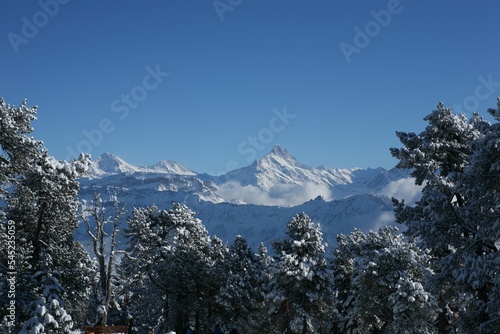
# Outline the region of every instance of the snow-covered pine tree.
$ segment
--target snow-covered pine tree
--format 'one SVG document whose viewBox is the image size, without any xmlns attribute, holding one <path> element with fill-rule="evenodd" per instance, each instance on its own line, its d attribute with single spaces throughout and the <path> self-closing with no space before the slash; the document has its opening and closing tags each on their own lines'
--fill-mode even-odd
<svg viewBox="0 0 500 334">
<path fill-rule="evenodd" d="M 193 317 L 196 332 L 208 330 L 203 327 L 208 321 L 208 311 L 213 308 L 216 293 L 219 289 L 220 283 L 216 286 L 210 285 L 218 281 L 220 277 L 213 277 L 213 268 L 219 257 L 213 258 L 213 254 L 220 254 L 218 250 L 214 251 L 207 231 L 201 220 L 195 217 L 195 213 L 186 206 L 179 204 L 174 204 L 172 209 L 168 211 L 173 223 L 173 227 L 167 240 L 166 254 L 169 261 L 169 275 L 168 285 L 174 289 L 175 293 L 170 296 L 170 304 L 178 319 L 181 314 Z"/>
<path fill-rule="evenodd" d="M 0 231 L 3 241 L 7 241 L 8 221 L 6 211 L 5 202 L 12 198 L 13 186 L 16 182 L 17 175 L 26 175 L 31 162 L 29 157 L 37 155 L 42 144 L 27 135 L 33 131 L 31 122 L 36 119 L 36 107 L 28 107 L 25 99 L 19 107 L 9 105 L 0 97 L 0 202 L 3 206 L 0 215 L 2 227 Z M 16 272 L 21 274 L 16 275 L 16 283 L 19 288 L 19 278 L 28 268 L 27 258 L 29 258 L 31 245 L 25 242 L 27 247 L 21 247 L 17 240 L 24 240 L 25 234 L 20 228 L 20 224 L 16 222 L 15 227 L 15 256 L 8 258 L 8 248 L 9 242 L 0 242 L 1 250 L 0 254 L 1 258 L 0 275 L 1 301 L 0 318 L 4 319 L 11 299 L 7 297 L 9 283 L 7 282 L 8 272 Z M 13 331 L 18 331 L 20 327 L 22 316 L 29 317 L 29 312 L 24 313 L 20 303 L 24 301 L 31 301 L 33 296 L 28 292 L 21 291 L 16 291 L 16 321 Z M 6 326 L 6 321 L 1 324 Z"/>
<path fill-rule="evenodd" d="M 450 267 L 452 279 L 461 286 L 461 294 L 470 298 L 462 298 L 462 309 L 457 310 L 460 327 L 467 331 L 482 333 L 500 333 L 500 277 L 499 273 L 500 263 L 500 192 L 500 115 L 500 98 L 497 109 L 487 110 L 497 122 L 485 127 L 485 122 L 479 123 L 482 134 L 480 138 L 470 143 L 472 153 L 469 165 L 459 179 L 455 188 L 456 196 L 461 198 L 461 202 L 453 203 L 456 223 L 465 227 L 468 233 L 468 237 L 462 237 L 462 245 L 443 261 L 441 265 Z"/>
<path fill-rule="evenodd" d="M 268 253 L 267 247 L 261 242 L 259 246 L 257 255 L 259 259 L 257 266 L 257 272 L 259 272 L 259 278 L 262 283 L 261 288 L 261 294 L 265 297 L 264 302 L 264 306 L 257 312 L 255 314 L 254 319 L 261 319 L 254 322 L 258 324 L 258 332 L 266 332 L 273 327 L 273 320 L 269 316 L 269 310 L 272 306 L 272 303 L 267 297 L 271 291 L 272 287 L 272 275 L 271 271 L 273 263 L 273 259 Z"/>
<path fill-rule="evenodd" d="M 325 254 L 326 243 L 323 242 L 323 235 L 319 224 L 315 225 L 305 213 L 300 213 L 293 217 L 287 225 L 287 232 L 288 237 L 278 241 L 274 241 L 272 245 L 277 254 L 276 261 L 271 268 L 272 284 L 272 290 L 267 297 L 272 301 L 271 316 L 276 327 L 271 331 L 277 333 L 287 329 L 293 333 L 320 333 L 326 330 L 326 325 L 331 315 L 333 294 L 331 288 L 331 275 L 328 269 Z"/>
<path fill-rule="evenodd" d="M 429 124 L 421 134 L 397 132 L 398 137 L 405 147 L 399 148 L 391 148 L 391 154 L 399 160 L 397 168 L 411 169 L 417 185 L 424 185 L 421 199 L 416 206 L 410 207 L 393 199 L 395 205 L 397 222 L 406 224 L 408 228 L 406 234 L 411 238 L 417 238 L 424 235 L 420 240 L 422 249 L 431 249 L 438 258 L 450 253 L 451 249 L 460 246 L 461 235 L 467 232 L 465 227 L 456 224 L 455 213 L 450 203 L 455 191 L 454 187 L 460 174 L 466 169 L 469 163 L 471 151 L 469 142 L 479 138 L 481 134 L 472 123 L 467 120 L 464 115 L 454 115 L 450 109 L 439 103 L 438 108 L 424 118 Z"/>
<path fill-rule="evenodd" d="M 74 324 L 71 317 L 64 308 L 64 302 L 61 297 L 64 293 L 64 288 L 60 285 L 58 277 L 59 273 L 40 273 L 35 274 L 34 278 L 43 282 L 44 289 L 42 297 L 36 300 L 31 303 L 32 317 L 25 322 L 19 334 L 40 334 L 44 333 L 49 334 L 77 334 L 81 331 L 72 329 Z"/>
<path fill-rule="evenodd" d="M 229 256 L 229 247 L 220 238 L 212 234 L 208 257 L 211 259 L 211 264 L 206 268 L 207 276 L 207 281 L 204 283 L 210 288 L 206 290 L 205 299 L 206 303 L 206 322 L 204 325 L 207 331 L 212 330 L 217 323 L 221 324 L 223 319 L 224 309 L 216 300 L 221 287 L 224 285 L 227 278 L 226 262 Z"/>
<path fill-rule="evenodd" d="M 135 208 L 132 216 L 129 220 L 129 227 L 126 232 L 129 239 L 128 258 L 124 263 L 125 267 L 123 272 L 136 280 L 139 272 L 144 272 L 142 290 L 131 297 L 130 306 L 136 328 L 144 323 L 154 327 L 160 332 L 175 328 L 176 332 L 180 332 L 185 322 L 190 318 L 195 322 L 198 331 L 201 330 L 201 324 L 207 324 L 210 310 L 214 310 L 215 295 L 219 287 L 210 285 L 216 280 L 212 275 L 218 271 L 213 271 L 216 261 L 213 256 L 222 252 L 212 249 L 211 241 L 203 224 L 187 206 L 179 204 L 174 204 L 171 210 L 160 210 L 156 207 L 144 208 Z M 147 299 L 154 296 L 154 301 Z"/>
<path fill-rule="evenodd" d="M 337 292 L 337 315 L 334 321 L 336 331 L 340 333 L 436 333 L 434 325 L 437 313 L 437 305 L 435 299 L 425 288 L 425 281 L 429 271 L 430 255 L 420 249 L 413 243 L 406 243 L 396 227 L 386 227 L 377 232 L 372 232 L 365 234 L 357 229 L 348 236 L 341 235 L 337 236 L 337 245 L 331 265 L 334 273 L 334 288 Z"/>
<path fill-rule="evenodd" d="M 33 302 L 42 298 L 47 280 L 37 279 L 55 272 L 61 273 L 59 281 L 65 292 L 60 296 L 66 308 L 71 309 L 75 320 L 82 315 L 79 308 L 82 302 L 86 303 L 86 279 L 88 275 L 85 253 L 81 245 L 73 240 L 72 234 L 78 223 L 76 216 L 78 185 L 76 178 L 87 166 L 89 158 L 82 155 L 78 160 L 71 162 L 58 161 L 49 155 L 43 143 L 27 136 L 32 130 L 31 121 L 35 119 L 36 107 L 28 108 L 26 100 L 17 108 L 9 105 L 0 99 L 0 176 L 2 201 L 6 204 L 2 211 L 3 223 L 6 227 L 10 220 L 15 224 L 16 258 L 16 322 L 14 330 L 20 330 L 22 323 L 32 317 L 31 307 Z M 6 259 L 2 259 L 3 264 L 7 263 Z M 3 319 L 3 308 L 0 315 Z"/>
<path fill-rule="evenodd" d="M 126 297 L 126 311 L 131 321 L 130 330 L 134 333 L 150 332 L 154 328 L 164 331 L 173 329 L 174 325 L 169 325 L 171 314 L 168 299 L 173 290 L 169 287 L 166 281 L 169 274 L 167 256 L 165 248 L 168 247 L 167 238 L 173 225 L 167 210 L 160 210 L 156 205 L 145 208 L 134 208 L 131 216 L 128 220 L 128 227 L 125 231 L 128 241 L 128 248 L 118 268 L 124 289 L 123 293 Z"/>
<path fill-rule="evenodd" d="M 260 262 L 260 266 L 263 272 L 267 273 L 267 270 L 272 263 L 273 263 L 273 258 L 269 256 L 268 251 L 266 246 L 261 242 L 258 249 L 258 255 Z"/>
<path fill-rule="evenodd" d="M 88 257 L 80 243 L 74 241 L 72 234 L 77 227 L 78 222 L 76 216 L 78 184 L 76 180 L 78 173 L 82 171 L 83 161 L 77 165 L 57 161 L 43 152 L 39 157 L 33 157 L 32 163 L 34 170 L 28 175 L 19 176 L 12 195 L 8 200 L 7 219 L 14 221 L 16 225 L 16 234 L 19 233 L 19 238 L 16 238 L 16 248 L 24 250 L 18 254 L 24 257 L 19 259 L 20 268 L 18 272 L 19 282 L 18 288 L 26 298 L 20 301 L 21 307 L 26 307 L 30 305 L 32 300 L 39 300 L 41 295 L 45 288 L 42 281 L 31 278 L 35 273 L 44 272 L 48 275 L 52 272 L 61 272 L 60 284 L 71 292 L 61 296 L 67 306 L 74 310 L 74 318 L 81 322 L 84 308 L 78 309 L 87 303 L 88 291 L 87 280 L 89 276 Z M 21 310 L 19 315 L 27 315 L 25 311 Z"/>
<path fill-rule="evenodd" d="M 397 136 L 404 146 L 403 148 L 390 148 L 391 154 L 399 160 L 397 167 L 400 168 L 412 169 L 412 176 L 416 178 L 416 184 L 421 185 L 425 182 L 440 182 L 444 178 L 454 176 L 456 173 L 463 172 L 468 165 L 470 156 L 470 149 L 469 144 L 471 140 L 475 140 L 480 136 L 480 132 L 476 129 L 475 124 L 470 122 L 463 114 L 459 115 L 453 114 L 451 108 L 446 108 L 444 104 L 440 101 L 436 109 L 424 118 L 429 124 L 423 132 L 418 135 L 412 133 L 396 132 Z"/>
<path fill-rule="evenodd" d="M 238 235 L 235 239 L 229 250 L 229 255 L 225 262 L 225 284 L 223 284 L 217 296 L 217 301 L 222 307 L 225 312 L 222 317 L 225 324 L 238 324 L 238 328 L 242 331 L 248 333 L 256 333 L 264 330 L 266 310 L 265 309 L 265 296 L 267 293 L 266 288 L 269 282 L 259 255 L 255 254 L 249 246 L 247 242 L 242 236 Z"/>
<path fill-rule="evenodd" d="M 400 149 L 391 149 L 392 154 L 400 160 L 397 167 L 414 169 L 413 174 L 417 179 L 417 184 L 425 184 L 420 201 L 412 208 L 394 200 L 397 221 L 407 226 L 407 236 L 418 241 L 421 247 L 431 249 L 435 258 L 433 262 L 433 284 L 434 294 L 439 296 L 441 311 L 438 326 L 441 333 L 449 332 L 454 329 L 454 323 L 464 331 L 491 333 L 492 328 L 498 329 L 500 319 L 496 302 L 498 294 L 498 282 L 497 278 L 499 233 L 498 216 L 498 172 L 497 168 L 498 154 L 498 123 L 491 125 L 476 114 L 468 121 L 464 115 L 454 115 L 451 110 L 440 104 L 434 112 L 424 119 L 430 123 L 420 135 L 401 133 L 397 134 L 404 146 Z M 498 121 L 498 111 L 491 108 L 490 112 Z"/>
</svg>

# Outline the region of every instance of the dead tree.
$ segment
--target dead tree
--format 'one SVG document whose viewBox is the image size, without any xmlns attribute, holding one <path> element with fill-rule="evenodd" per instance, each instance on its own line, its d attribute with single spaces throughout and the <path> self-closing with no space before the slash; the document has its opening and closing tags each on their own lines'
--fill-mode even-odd
<svg viewBox="0 0 500 334">
<path fill-rule="evenodd" d="M 118 202 L 115 202 L 114 207 L 109 209 L 105 208 L 99 195 L 95 195 L 93 199 L 91 207 L 84 207 L 82 211 L 81 218 L 87 225 L 87 229 L 96 259 L 99 273 L 97 292 L 98 306 L 96 310 L 96 324 L 101 325 L 106 325 L 109 308 L 113 297 L 113 276 L 115 265 L 118 241 L 117 242 L 118 226 L 120 221 L 125 212 L 123 208 L 119 206 Z M 111 236 L 106 232 L 106 228 L 110 223 L 112 226 Z M 109 236 L 109 249 L 106 249 L 106 240 Z"/>
</svg>

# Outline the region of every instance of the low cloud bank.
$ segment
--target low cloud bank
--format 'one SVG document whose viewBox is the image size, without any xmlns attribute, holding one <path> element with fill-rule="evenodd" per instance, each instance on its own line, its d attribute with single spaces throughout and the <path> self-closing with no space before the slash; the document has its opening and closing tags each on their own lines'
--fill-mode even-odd
<svg viewBox="0 0 500 334">
<path fill-rule="evenodd" d="M 229 181 L 219 186 L 217 194 L 227 201 L 236 201 L 249 204 L 273 206 L 292 206 L 299 205 L 316 197 L 321 195 L 327 202 L 333 199 L 331 191 L 328 186 L 310 182 L 301 185 L 295 184 L 278 184 L 267 190 L 251 185 L 242 185 L 238 182 L 234 181 Z M 423 186 L 419 186 L 415 185 L 414 178 L 405 178 L 388 183 L 378 194 L 386 196 L 390 198 L 393 197 L 399 200 L 404 200 L 406 204 L 412 205 L 421 198 L 421 193 Z"/>
<path fill-rule="evenodd" d="M 219 186 L 217 194 L 227 201 L 242 201 L 249 204 L 273 206 L 292 206 L 299 205 L 311 199 L 321 196 L 326 200 L 331 200 L 331 190 L 325 185 L 321 185 L 311 182 L 302 185 L 292 184 L 281 184 L 274 186 L 268 191 L 262 189 L 252 185 L 243 186 L 239 183 L 235 181 L 230 181 Z"/>
<path fill-rule="evenodd" d="M 424 186 L 419 186 L 415 185 L 415 179 L 410 177 L 408 178 L 400 179 L 396 181 L 391 182 L 382 189 L 378 194 L 384 195 L 390 198 L 394 197 L 399 200 L 404 200 L 406 204 L 411 205 L 413 204 L 421 198 L 421 192 Z"/>
</svg>

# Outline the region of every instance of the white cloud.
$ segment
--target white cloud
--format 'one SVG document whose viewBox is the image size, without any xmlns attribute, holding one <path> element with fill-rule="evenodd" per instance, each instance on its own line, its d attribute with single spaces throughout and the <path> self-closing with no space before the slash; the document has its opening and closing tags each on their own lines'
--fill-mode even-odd
<svg viewBox="0 0 500 334">
<path fill-rule="evenodd" d="M 412 205 L 421 198 L 421 193 L 423 186 L 419 186 L 415 185 L 415 179 L 410 177 L 411 178 L 406 178 L 400 179 L 396 181 L 391 182 L 382 189 L 378 194 L 384 195 L 390 198 L 393 197 L 399 200 L 404 200 L 406 204 Z"/>
<path fill-rule="evenodd" d="M 249 204 L 264 205 L 290 206 L 299 205 L 311 199 L 321 196 L 326 200 L 331 200 L 331 192 L 326 185 L 321 185 L 311 182 L 302 185 L 292 184 L 281 184 L 273 186 L 269 191 L 267 191 L 252 185 L 243 186 L 239 183 L 235 181 L 230 181 L 219 186 L 217 194 L 227 201 L 242 201 Z"/>
<path fill-rule="evenodd" d="M 377 231 L 382 228 L 389 225 L 395 225 L 395 219 L 394 214 L 391 210 L 391 212 L 384 212 L 378 215 L 374 222 L 372 227 L 370 229 L 374 231 Z"/>
</svg>

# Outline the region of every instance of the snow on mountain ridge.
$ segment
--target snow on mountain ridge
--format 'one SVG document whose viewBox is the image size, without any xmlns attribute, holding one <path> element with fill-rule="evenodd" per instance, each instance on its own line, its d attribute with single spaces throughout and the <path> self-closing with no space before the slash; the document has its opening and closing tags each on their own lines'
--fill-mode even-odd
<svg viewBox="0 0 500 334">
<path fill-rule="evenodd" d="M 324 197 L 328 201 L 368 193 L 378 193 L 391 182 L 408 177 L 408 172 L 399 170 L 387 170 L 380 168 L 363 170 L 358 168 L 346 169 L 328 168 L 324 166 L 316 167 L 311 167 L 301 163 L 285 149 L 275 144 L 272 150 L 261 159 L 248 166 L 237 169 L 220 176 L 212 176 L 205 174 L 199 174 L 184 166 L 174 161 L 163 161 L 148 167 L 139 167 L 131 165 L 120 158 L 108 153 L 102 155 L 95 160 L 85 177 L 90 179 L 94 179 L 115 184 L 134 184 L 126 187 L 150 188 L 160 191 L 184 191 L 201 196 L 205 200 L 219 203 L 224 201 L 232 203 L 265 205 L 294 206 L 305 202 L 318 196 Z M 139 180 L 139 184 L 134 179 Z"/>
<path fill-rule="evenodd" d="M 95 162 L 97 167 L 102 171 L 109 174 L 120 173 L 132 173 L 140 171 L 141 169 L 126 162 L 122 159 L 112 154 L 108 153 L 105 153 L 98 157 L 98 158 Z"/>
<path fill-rule="evenodd" d="M 316 168 L 301 163 L 285 149 L 275 144 L 272 150 L 261 159 L 248 166 L 229 172 L 221 177 L 221 183 L 229 181 L 237 181 L 243 186 L 252 185 L 267 191 L 280 184 L 293 184 L 302 186 L 311 183 L 332 187 L 340 185 L 352 184 L 353 173 L 358 168 L 350 169 L 346 169 L 328 168 L 324 166 Z"/>
<path fill-rule="evenodd" d="M 150 173 L 162 173 L 184 175 L 189 175 L 193 176 L 197 174 L 190 169 L 174 161 L 169 160 L 165 161 L 161 161 L 151 166 L 144 167 L 131 165 L 119 157 L 109 153 L 104 153 L 91 163 L 89 170 L 85 176 L 92 178 L 100 178 L 111 175 L 116 174 Z"/>
<path fill-rule="evenodd" d="M 309 182 L 326 185 L 330 187 L 335 185 L 352 183 L 352 172 L 356 169 L 331 169 L 324 166 L 317 168 L 311 167 L 301 163 L 285 149 L 275 144 L 272 150 L 261 159 L 246 167 L 231 171 L 224 175 L 217 177 L 212 177 L 216 183 L 220 184 L 230 180 L 239 182 L 243 185 L 253 185 L 268 191 L 274 186 L 280 184 L 290 184 L 303 185 Z M 165 173 L 194 176 L 198 174 L 190 169 L 174 161 L 169 160 L 160 162 L 151 166 L 143 167 L 135 166 L 114 155 L 109 153 L 105 153 L 98 157 L 93 163 L 86 176 L 93 178 L 100 178 L 114 174 L 151 173 Z"/>
<path fill-rule="evenodd" d="M 190 169 L 174 161 L 170 160 L 165 161 L 164 159 L 164 161 L 160 161 L 160 162 L 148 167 L 146 167 L 146 169 L 157 172 L 165 172 L 174 174 L 185 175 L 195 175 L 197 174 Z"/>
</svg>

